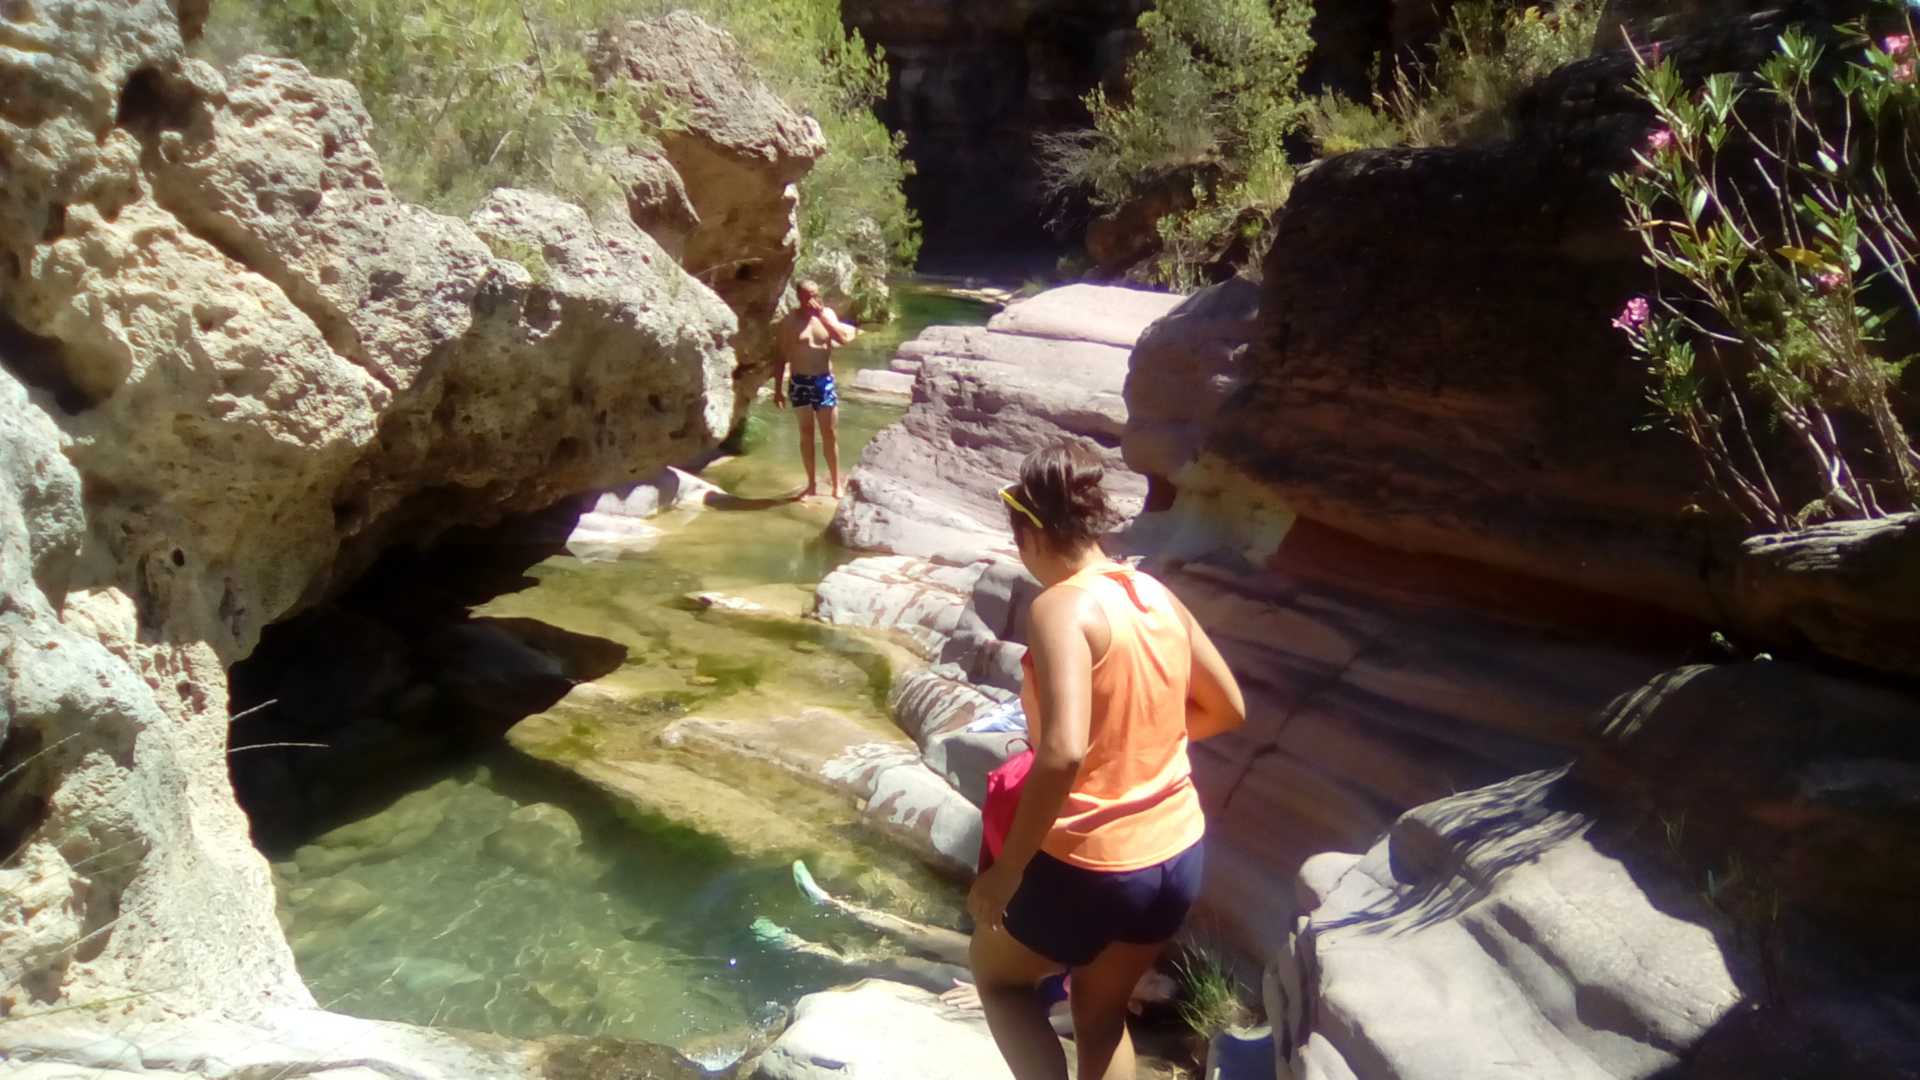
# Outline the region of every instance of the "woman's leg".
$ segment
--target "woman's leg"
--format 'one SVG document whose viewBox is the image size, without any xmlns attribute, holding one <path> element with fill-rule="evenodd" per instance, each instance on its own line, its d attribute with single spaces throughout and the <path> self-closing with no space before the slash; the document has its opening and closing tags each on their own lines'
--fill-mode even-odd
<svg viewBox="0 0 1920 1080">
<path fill-rule="evenodd" d="M 979 995 L 992 1035 L 1016 1080 L 1065 1080 L 1067 1073 L 1064 1051 L 1048 1020 L 1047 1009 L 1035 991 L 1036 983 L 1062 967 L 1032 951 L 1009 935 L 1003 926 L 977 927 L 970 948 L 971 963 Z"/>
<path fill-rule="evenodd" d="M 1072 970 L 1070 1001 L 1074 1023 L 1079 1080 L 1135 1080 L 1135 1055 L 1126 1024 L 1131 993 L 1161 953 L 1164 944 L 1147 945 L 1115 943 L 1103 950 L 1091 964 Z"/>
</svg>

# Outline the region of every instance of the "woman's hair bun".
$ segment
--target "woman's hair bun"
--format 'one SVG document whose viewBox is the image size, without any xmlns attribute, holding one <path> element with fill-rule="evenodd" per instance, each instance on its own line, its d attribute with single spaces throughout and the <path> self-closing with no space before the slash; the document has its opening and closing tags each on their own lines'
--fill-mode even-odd
<svg viewBox="0 0 1920 1080">
<path fill-rule="evenodd" d="M 1100 456 L 1077 442 L 1060 440 L 1032 452 L 1022 464 L 1020 481 L 1012 493 L 1041 519 L 1045 541 L 1056 551 L 1070 551 L 1094 542 L 1111 527 L 1113 515 L 1102 486 L 1105 468 Z M 1009 507 L 1009 520 L 1017 533 L 1033 527 L 1024 515 Z"/>
</svg>

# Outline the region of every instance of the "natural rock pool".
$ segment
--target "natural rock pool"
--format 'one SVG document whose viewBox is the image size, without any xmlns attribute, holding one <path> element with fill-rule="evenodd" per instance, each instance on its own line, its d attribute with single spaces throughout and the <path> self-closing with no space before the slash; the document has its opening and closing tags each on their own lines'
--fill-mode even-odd
<svg viewBox="0 0 1920 1080">
<path fill-rule="evenodd" d="M 821 575 L 848 556 L 821 536 L 833 503 L 826 499 L 742 509 L 674 509 L 651 521 L 661 532 L 651 548 L 591 560 L 560 553 L 531 565 L 519 587 L 471 608 L 470 617 L 489 626 L 553 629 L 618 646 L 619 663 L 516 724 L 504 739 L 436 769 L 409 773 L 365 802 L 380 809 L 313 835 L 268 840 L 284 925 L 303 976 L 323 1006 L 356 1015 L 529 1038 L 565 1032 L 671 1043 L 708 1065 L 732 1060 L 802 994 L 840 982 L 890 949 L 853 923 L 807 904 L 792 884 L 792 860 L 803 857 L 829 889 L 911 918 L 956 925 L 960 888 L 861 825 L 851 799 L 808 778 L 807 766 L 852 739 L 903 742 L 886 713 L 885 689 L 905 654 L 890 646 L 798 619 Z M 748 424 L 745 453 L 714 463 L 703 477 L 748 500 L 774 499 L 803 484 L 790 416 L 761 401 Z M 904 317 L 865 336 L 835 359 L 844 386 L 860 367 L 884 367 L 898 342 L 933 323 L 981 323 L 988 309 L 909 286 L 900 291 Z M 847 395 L 841 409 L 843 480 L 869 438 L 903 409 Z M 751 615 L 703 607 L 689 597 L 717 591 L 763 607 Z M 847 956 L 841 964 L 790 935 Z"/>
</svg>

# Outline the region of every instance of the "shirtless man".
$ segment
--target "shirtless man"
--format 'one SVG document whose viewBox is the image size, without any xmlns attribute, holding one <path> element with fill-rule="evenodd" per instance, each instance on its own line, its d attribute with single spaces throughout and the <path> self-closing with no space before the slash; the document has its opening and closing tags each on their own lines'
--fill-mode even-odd
<svg viewBox="0 0 1920 1080">
<path fill-rule="evenodd" d="M 837 443 L 837 393 L 830 361 L 831 348 L 851 342 L 858 331 L 842 322 L 820 299 L 818 285 L 805 279 L 795 285 L 798 306 L 778 326 L 779 357 L 774 382 L 775 407 L 785 408 L 790 397 L 798 418 L 800 447 L 808 483 L 800 499 L 817 495 L 814 437 L 816 421 L 823 440 L 833 498 L 841 495 Z M 790 386 L 785 381 L 789 366 L 792 372 Z"/>
</svg>

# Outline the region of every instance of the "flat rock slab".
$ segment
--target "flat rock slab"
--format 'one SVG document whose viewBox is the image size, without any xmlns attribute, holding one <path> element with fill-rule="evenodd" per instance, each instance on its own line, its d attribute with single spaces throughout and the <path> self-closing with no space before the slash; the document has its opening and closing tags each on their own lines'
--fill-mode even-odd
<svg viewBox="0 0 1920 1080">
<path fill-rule="evenodd" d="M 832 625 L 874 629 L 902 635 L 923 658 L 936 658 L 960 624 L 984 564 L 956 567 L 928 564 L 923 560 L 894 556 L 858 559 L 834 570 L 817 586 L 814 615 Z"/>
<path fill-rule="evenodd" d="M 993 1041 L 982 1014 L 949 1009 L 931 992 L 897 983 L 869 980 L 851 988 L 809 995 L 797 1005 L 794 1023 L 755 1064 L 752 1080 L 962 1080 L 1009 1080 L 1012 1076 Z"/>
<path fill-rule="evenodd" d="M 989 322 L 989 328 L 998 332 L 1056 339 L 1096 342 L 1130 349 L 1146 328 L 1181 304 L 1185 298 L 1181 295 L 1110 286 L 1077 284 L 1051 290 L 1010 305 Z"/>
<path fill-rule="evenodd" d="M 421 1080 L 517 1080 L 542 1075 L 538 1045 L 485 1035 L 459 1034 L 346 1016 L 315 1009 L 272 1009 L 248 1024 L 214 1017 L 145 1022 L 77 1017 L 73 1014 L 9 1019 L 4 1075 L 54 1078 L 146 1076 L 151 1077 L 315 1076 L 335 1079 L 404 1076 Z M 660 1073 L 662 1080 L 698 1077 L 698 1071 Z"/>
<path fill-rule="evenodd" d="M 856 372 L 853 381 L 853 388 L 857 391 L 879 397 L 891 398 L 903 401 L 911 399 L 914 390 L 915 374 L 891 370 L 866 369 Z"/>
</svg>

